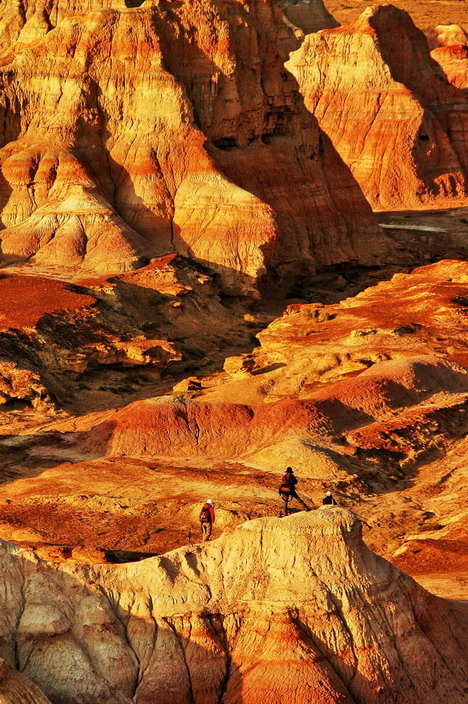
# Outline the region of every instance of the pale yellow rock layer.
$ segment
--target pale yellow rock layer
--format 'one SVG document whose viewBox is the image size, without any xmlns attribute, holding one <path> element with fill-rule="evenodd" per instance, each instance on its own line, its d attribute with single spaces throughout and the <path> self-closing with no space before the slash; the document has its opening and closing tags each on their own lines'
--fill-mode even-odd
<svg viewBox="0 0 468 704">
<path fill-rule="evenodd" d="M 361 541 L 359 521 L 343 509 L 324 509 L 309 514 L 300 513 L 285 519 L 260 519 L 246 523 L 207 546 L 195 545 L 135 564 L 120 566 L 92 566 L 55 565 L 35 559 L 28 553 L 3 542 L 1 570 L 7 588 L 0 597 L 7 617 L 2 624 L 4 658 L 15 659 L 25 674 L 35 681 L 52 700 L 106 704 L 118 704 L 161 702 L 213 704 L 222 696 L 226 704 L 286 701 L 296 704 L 309 702 L 312 691 L 315 702 L 381 704 L 398 694 L 399 704 L 433 704 L 442 698 L 449 704 L 459 704 L 463 695 L 463 676 L 466 672 L 466 607 L 433 597 L 397 569 L 369 551 Z"/>
</svg>

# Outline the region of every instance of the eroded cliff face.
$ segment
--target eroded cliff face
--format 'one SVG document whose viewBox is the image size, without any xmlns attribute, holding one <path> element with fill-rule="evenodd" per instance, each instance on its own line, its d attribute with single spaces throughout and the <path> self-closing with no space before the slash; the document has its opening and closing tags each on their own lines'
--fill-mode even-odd
<svg viewBox="0 0 468 704">
<path fill-rule="evenodd" d="M 282 65 L 293 36 L 274 0 L 245 3 L 191 0 L 183 3 L 156 2 L 134 9 L 93 11 L 62 19 L 56 5 L 57 27 L 31 43 L 17 42 L 5 56 L 0 74 L 2 129 L 0 134 L 2 255 L 31 260 L 38 264 L 86 268 L 104 272 L 136 267 L 142 258 L 176 250 L 217 270 L 227 291 L 252 293 L 264 275 L 284 285 L 313 271 L 316 267 L 351 260 L 369 264 L 386 257 L 391 249 L 376 225 L 355 181 L 302 103 L 295 81 Z"/>
<path fill-rule="evenodd" d="M 450 704 L 459 704 L 464 695 L 463 679 L 466 674 L 466 606 L 435 598 L 394 567 L 368 550 L 362 542 L 359 521 L 346 510 L 330 508 L 279 519 L 260 519 L 246 523 L 206 546 L 194 545 L 139 563 L 122 566 L 67 566 L 39 561 L 32 554 L 3 542 L 1 570 L 6 589 L 2 591 L 2 655 L 36 683 L 53 702 L 100 704 L 166 702 L 210 704 L 221 701 L 226 704 L 288 701 L 350 704 L 357 700 L 365 704 L 381 704 L 397 699 L 400 704 L 431 704 L 443 700 Z"/>
<path fill-rule="evenodd" d="M 299 50 L 292 54 L 286 66 L 297 78 L 307 106 L 312 111 L 361 186 L 370 203 L 377 209 L 395 209 L 438 205 L 467 197 L 467 162 L 468 105 L 465 95 L 449 82 L 440 67 L 431 57 L 425 36 L 415 26 L 407 13 L 390 5 L 369 7 L 353 24 L 309 35 Z"/>
</svg>

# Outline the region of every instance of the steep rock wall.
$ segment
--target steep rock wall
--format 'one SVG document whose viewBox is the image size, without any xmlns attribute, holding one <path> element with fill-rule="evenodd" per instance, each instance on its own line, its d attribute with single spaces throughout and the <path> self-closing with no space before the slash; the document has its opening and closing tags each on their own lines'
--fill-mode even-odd
<svg viewBox="0 0 468 704">
<path fill-rule="evenodd" d="M 2 654 L 42 688 L 52 702 L 99 704 L 167 703 L 227 704 L 287 701 L 301 704 L 306 702 L 352 704 L 382 704 L 393 700 L 403 704 L 459 703 L 463 698 L 463 680 L 466 675 L 466 607 L 434 597 L 393 566 L 369 551 L 362 542 L 359 521 L 349 512 L 331 508 L 280 519 L 260 519 L 246 523 L 207 546 L 195 545 L 138 563 L 121 566 L 90 566 L 56 565 L 35 559 L 30 553 L 3 543 L 0 569 L 7 588 L 3 592 Z"/>
<path fill-rule="evenodd" d="M 468 103 L 464 94 L 448 82 L 440 67 L 431 57 L 425 36 L 415 26 L 407 13 L 390 5 L 369 7 L 353 24 L 307 36 L 299 50 L 293 53 L 286 66 L 297 78 L 307 106 L 312 111 L 361 186 L 370 203 L 377 209 L 394 209 L 440 205 L 467 196 L 468 154 Z"/>
<path fill-rule="evenodd" d="M 391 249 L 375 223 L 354 179 L 304 106 L 293 77 L 282 66 L 292 36 L 275 1 L 191 0 L 183 3 L 155 2 L 137 9 L 99 11 L 67 17 L 35 42 L 15 47 L 0 71 L 1 150 L 0 217 L 4 227 L 1 237 L 2 254 L 60 266 L 83 266 L 100 272 L 138 266 L 141 256 L 152 256 L 174 250 L 203 262 L 219 273 L 227 291 L 251 293 L 264 275 L 284 285 L 323 266 L 350 260 L 368 265 L 388 257 Z"/>
</svg>

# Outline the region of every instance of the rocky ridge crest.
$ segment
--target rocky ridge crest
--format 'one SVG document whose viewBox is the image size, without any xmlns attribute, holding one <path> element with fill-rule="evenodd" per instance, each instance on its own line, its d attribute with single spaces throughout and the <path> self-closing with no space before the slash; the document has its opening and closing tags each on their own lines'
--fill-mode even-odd
<svg viewBox="0 0 468 704">
<path fill-rule="evenodd" d="M 342 509 L 322 509 L 309 514 L 301 513 L 282 519 L 260 519 L 248 522 L 206 546 L 192 545 L 140 563 L 118 566 L 53 565 L 34 558 L 28 552 L 3 543 L 1 569 L 7 589 L 1 595 L 4 614 L 2 654 L 42 688 L 52 701 L 95 704 L 148 704 L 155 701 L 198 704 L 275 702 L 280 698 L 298 703 L 310 701 L 312 692 L 316 703 L 381 704 L 398 699 L 399 704 L 433 704 L 442 698 L 449 704 L 459 704 L 463 695 L 463 677 L 466 673 L 466 607 L 429 595 L 410 578 L 368 550 L 362 542 L 358 519 Z"/>
</svg>

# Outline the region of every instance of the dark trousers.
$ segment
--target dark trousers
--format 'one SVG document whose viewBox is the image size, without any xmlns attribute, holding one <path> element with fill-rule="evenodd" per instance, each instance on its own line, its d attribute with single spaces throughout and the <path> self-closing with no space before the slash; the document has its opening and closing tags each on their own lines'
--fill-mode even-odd
<svg viewBox="0 0 468 704">
<path fill-rule="evenodd" d="M 297 499 L 304 509 L 309 510 L 309 508 L 306 503 L 302 500 L 295 490 L 293 490 L 290 494 L 290 498 L 289 500 L 283 497 L 284 511 L 284 515 L 287 516 L 288 514 L 288 504 L 293 498 Z"/>
<path fill-rule="evenodd" d="M 210 539 L 212 532 L 212 523 L 210 522 L 201 522 L 202 540 L 204 542 Z"/>
</svg>

